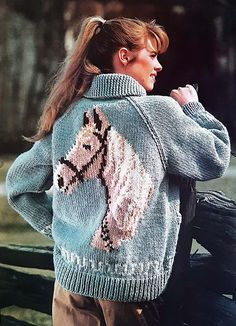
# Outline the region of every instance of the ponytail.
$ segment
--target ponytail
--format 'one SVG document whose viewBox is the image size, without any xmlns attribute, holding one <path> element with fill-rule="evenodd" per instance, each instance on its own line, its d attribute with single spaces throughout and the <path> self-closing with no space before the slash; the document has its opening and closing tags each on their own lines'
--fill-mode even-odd
<svg viewBox="0 0 236 326">
<path fill-rule="evenodd" d="M 39 121 L 38 131 L 35 136 L 28 138 L 24 137 L 27 141 L 34 142 L 44 137 L 51 132 L 52 127 L 56 119 L 63 115 L 73 101 L 81 98 L 90 86 L 94 75 L 100 74 L 100 69 L 90 62 L 87 57 L 88 53 L 89 44 L 91 40 L 100 26 L 101 29 L 105 21 L 102 17 L 91 17 L 86 19 L 85 19 L 82 25 L 80 33 L 75 43 L 74 48 L 71 53 L 65 60 L 56 74 L 54 78 L 54 82 L 51 87 L 49 96 L 44 106 L 44 109 L 41 117 Z"/>
</svg>

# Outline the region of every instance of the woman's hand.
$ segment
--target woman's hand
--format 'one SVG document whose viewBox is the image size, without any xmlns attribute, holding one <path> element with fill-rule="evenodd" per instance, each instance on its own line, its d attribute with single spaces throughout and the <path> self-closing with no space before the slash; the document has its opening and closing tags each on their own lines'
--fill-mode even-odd
<svg viewBox="0 0 236 326">
<path fill-rule="evenodd" d="M 195 89 L 192 85 L 187 84 L 185 87 L 180 87 L 177 89 L 173 89 L 170 94 L 170 96 L 178 102 L 181 106 L 190 102 L 194 102 L 198 101 L 198 95 Z"/>
</svg>

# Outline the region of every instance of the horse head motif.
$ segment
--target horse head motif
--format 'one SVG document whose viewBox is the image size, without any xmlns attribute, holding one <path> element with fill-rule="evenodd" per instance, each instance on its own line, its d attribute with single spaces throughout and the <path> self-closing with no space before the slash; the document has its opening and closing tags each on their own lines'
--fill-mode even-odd
<svg viewBox="0 0 236 326">
<path fill-rule="evenodd" d="M 134 235 L 141 217 L 153 192 L 153 184 L 151 178 L 144 167 L 133 147 L 126 139 L 109 124 L 107 118 L 99 108 L 95 107 L 92 113 L 88 112 L 84 113 L 84 124 L 77 136 L 74 144 L 66 156 L 60 159 L 54 174 L 54 186 L 60 191 L 69 194 L 82 182 L 89 179 L 99 178 L 102 184 L 105 188 L 107 208 L 104 216 L 99 227 L 95 232 L 91 241 L 91 245 L 96 248 L 107 251 L 112 251 L 119 248 L 123 241 L 131 239 Z"/>
<path fill-rule="evenodd" d="M 106 118 L 99 108 L 95 107 L 93 110 L 93 115 L 89 112 L 84 112 L 84 121 L 82 129 L 77 135 L 75 143 L 66 156 L 60 159 L 54 174 L 54 184 L 59 191 L 67 193 L 71 193 L 75 187 L 77 185 L 85 180 L 96 178 L 101 172 L 101 165 L 104 161 L 106 157 L 107 147 L 107 137 L 110 126 Z"/>
</svg>

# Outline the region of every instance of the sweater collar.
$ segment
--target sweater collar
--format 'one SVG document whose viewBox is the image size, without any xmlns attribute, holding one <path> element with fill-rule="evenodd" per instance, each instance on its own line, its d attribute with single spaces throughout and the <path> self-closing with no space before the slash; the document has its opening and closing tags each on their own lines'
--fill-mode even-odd
<svg viewBox="0 0 236 326">
<path fill-rule="evenodd" d="M 127 75 L 123 74 L 117 74 L 113 73 L 111 74 L 100 74 L 94 77 L 91 86 L 88 91 L 84 95 L 84 97 L 91 98 L 119 98 L 129 96 L 146 96 L 146 90 L 133 78 Z"/>
</svg>

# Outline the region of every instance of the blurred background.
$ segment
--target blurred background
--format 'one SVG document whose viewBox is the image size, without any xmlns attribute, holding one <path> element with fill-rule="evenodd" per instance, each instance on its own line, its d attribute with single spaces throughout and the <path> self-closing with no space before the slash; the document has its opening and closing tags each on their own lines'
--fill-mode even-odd
<svg viewBox="0 0 236 326">
<path fill-rule="evenodd" d="M 170 45 L 168 51 L 159 57 L 163 69 L 152 93 L 163 95 L 168 95 L 172 89 L 190 83 L 198 83 L 200 100 L 206 108 L 225 124 L 229 131 L 231 139 L 233 152 L 236 151 L 236 116 L 235 112 L 236 100 L 236 0 L 230 0 L 119 0 L 0 0 L 0 244 L 52 245 L 51 241 L 36 232 L 13 211 L 8 207 L 4 182 L 8 168 L 17 155 L 32 145 L 22 140 L 22 135 L 29 136 L 33 135 L 47 94 L 47 89 L 51 79 L 66 55 L 71 49 L 80 29 L 82 18 L 93 15 L 99 15 L 107 19 L 119 16 L 134 17 L 149 20 L 155 19 L 160 24 L 164 26 L 170 38 Z M 231 164 L 225 176 L 221 179 L 197 184 L 198 190 L 214 189 L 223 191 L 229 198 L 236 199 L 236 158 L 232 157 Z M 35 315 L 29 312 L 13 308 L 7 310 L 12 309 L 12 315 L 25 314 L 25 320 L 34 322 L 38 325 L 51 325 L 51 319 L 39 314 Z"/>
<path fill-rule="evenodd" d="M 73 41 L 78 34 L 82 18 L 91 15 L 99 15 L 107 19 L 117 16 L 136 17 L 149 20 L 154 19 L 165 27 L 170 38 L 170 46 L 166 54 L 161 55 L 160 59 L 163 69 L 156 84 L 154 94 L 169 95 L 171 89 L 190 83 L 199 83 L 199 97 L 205 106 L 228 127 L 233 144 L 236 143 L 236 117 L 235 113 L 236 93 L 236 0 L 137 0 L 42 0 L 0 0 L 0 122 L 0 153 L 10 154 L 22 151 L 29 145 L 22 140 L 22 134 L 28 136 L 33 134 L 47 93 L 46 86 L 62 61 L 73 45 Z"/>
</svg>

